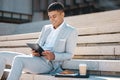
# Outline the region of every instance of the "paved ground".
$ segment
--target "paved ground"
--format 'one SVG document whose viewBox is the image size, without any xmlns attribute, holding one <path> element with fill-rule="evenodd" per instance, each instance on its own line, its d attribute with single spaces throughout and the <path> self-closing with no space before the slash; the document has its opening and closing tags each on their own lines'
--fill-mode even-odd
<svg viewBox="0 0 120 80">
<path fill-rule="evenodd" d="M 47 80 L 120 80 L 120 77 L 111 77 L 97 76 L 91 76 L 88 78 L 67 78 L 57 77 L 44 75 L 40 75 L 35 77 L 38 78 L 33 80 L 36 80 L 40 79 Z"/>
<path fill-rule="evenodd" d="M 22 74 L 21 79 L 19 80 L 120 80 L 120 76 L 118 77 L 102 76 L 98 76 L 90 75 L 89 78 L 69 78 L 61 77 L 57 77 L 45 74 L 38 75 L 36 74 Z M 6 79 L 1 79 L 4 80 Z"/>
<path fill-rule="evenodd" d="M 103 77 L 95 76 L 91 76 L 88 78 L 57 78 L 54 80 L 120 80 L 120 76 L 119 78 L 117 77 Z"/>
<path fill-rule="evenodd" d="M 120 80 L 120 77 L 106 77 L 94 76 L 89 76 L 91 77 L 87 80 Z M 81 80 L 82 80 L 82 79 L 81 78 Z"/>
</svg>

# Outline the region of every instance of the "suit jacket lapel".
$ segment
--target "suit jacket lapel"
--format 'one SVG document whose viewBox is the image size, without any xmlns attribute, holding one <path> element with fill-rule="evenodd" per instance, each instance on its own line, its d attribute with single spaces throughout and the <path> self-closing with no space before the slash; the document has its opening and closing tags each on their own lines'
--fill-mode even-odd
<svg viewBox="0 0 120 80">
<path fill-rule="evenodd" d="M 64 24 L 59 33 L 55 42 L 54 47 L 57 47 L 57 43 L 58 43 L 60 39 L 66 39 L 69 34 L 68 33 L 69 29 L 68 31 L 67 26 L 68 25 Z M 54 51 L 54 48 L 53 49 Z"/>
<path fill-rule="evenodd" d="M 65 35 L 65 32 L 66 28 L 65 24 L 64 24 L 59 33 L 57 37 L 56 41 L 60 39 L 63 39 Z"/>
<path fill-rule="evenodd" d="M 51 28 L 50 28 L 47 30 L 46 31 L 41 40 L 41 45 L 43 46 L 45 43 L 47 38 L 51 31 Z"/>
</svg>

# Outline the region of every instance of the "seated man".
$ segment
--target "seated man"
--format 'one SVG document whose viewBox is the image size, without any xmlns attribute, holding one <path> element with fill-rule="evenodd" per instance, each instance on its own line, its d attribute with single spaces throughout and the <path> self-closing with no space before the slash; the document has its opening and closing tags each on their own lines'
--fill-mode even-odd
<svg viewBox="0 0 120 80">
<path fill-rule="evenodd" d="M 40 56 L 39 53 L 33 50 L 32 51 L 32 55 L 26 55 L 22 53 L 6 51 L 1 51 L 0 54 L 0 77 L 2 76 L 5 66 L 5 64 L 11 64 L 12 62 L 12 66 L 11 71 L 7 79 L 8 80 L 19 80 L 20 77 L 23 70 L 33 73 L 47 73 L 54 74 L 62 71 L 62 68 L 63 62 L 70 60 L 72 58 L 73 54 L 76 44 L 77 36 L 77 32 L 74 27 L 71 26 L 65 23 L 64 18 L 65 13 L 64 12 L 64 8 L 63 4 L 62 4 L 58 2 L 54 2 L 48 6 L 48 15 L 50 20 L 52 24 L 44 26 L 42 30 L 42 32 L 41 36 L 37 41 L 37 43 L 45 50 L 42 53 L 43 56 Z"/>
</svg>

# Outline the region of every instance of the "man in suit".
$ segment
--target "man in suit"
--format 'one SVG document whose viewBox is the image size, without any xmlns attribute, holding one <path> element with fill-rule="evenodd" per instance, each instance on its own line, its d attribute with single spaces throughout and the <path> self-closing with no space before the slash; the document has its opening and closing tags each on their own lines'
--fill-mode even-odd
<svg viewBox="0 0 120 80">
<path fill-rule="evenodd" d="M 5 65 L 6 64 L 11 64 L 12 62 L 12 66 L 11 71 L 7 79 L 8 80 L 19 80 L 20 76 L 21 76 L 21 72 L 24 70 L 33 73 L 47 73 L 54 74 L 62 71 L 62 66 L 64 62 L 69 60 L 72 58 L 73 54 L 76 44 L 77 36 L 77 32 L 74 27 L 71 26 L 65 23 L 64 18 L 65 13 L 64 12 L 64 8 L 63 4 L 62 4 L 58 2 L 54 2 L 48 6 L 48 13 L 49 19 L 51 22 L 51 24 L 49 25 L 44 26 L 41 32 L 42 32 L 40 37 L 39 38 L 36 43 L 37 43 L 45 50 L 42 53 L 43 56 L 40 56 L 39 53 L 34 50 L 32 50 L 32 55 L 27 55 L 20 53 L 16 52 L 12 52 L 4 51 L 0 52 L 0 77 L 2 76 Z"/>
</svg>

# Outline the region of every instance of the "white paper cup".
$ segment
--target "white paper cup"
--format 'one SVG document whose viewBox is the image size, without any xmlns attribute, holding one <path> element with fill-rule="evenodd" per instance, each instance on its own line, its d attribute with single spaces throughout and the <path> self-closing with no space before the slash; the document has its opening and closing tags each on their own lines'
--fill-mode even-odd
<svg viewBox="0 0 120 80">
<path fill-rule="evenodd" d="M 79 74 L 82 75 L 86 75 L 87 71 L 87 64 L 79 64 Z"/>
</svg>

